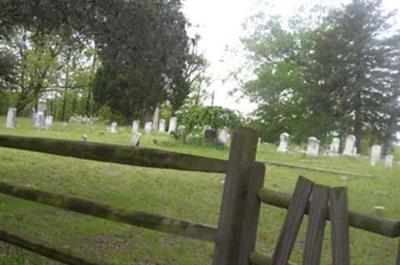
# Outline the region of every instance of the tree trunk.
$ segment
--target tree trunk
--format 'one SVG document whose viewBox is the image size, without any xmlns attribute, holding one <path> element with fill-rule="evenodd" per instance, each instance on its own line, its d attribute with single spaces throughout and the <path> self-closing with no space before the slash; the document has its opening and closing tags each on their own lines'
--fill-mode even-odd
<svg viewBox="0 0 400 265">
<path fill-rule="evenodd" d="M 61 118 L 62 121 L 65 121 L 66 104 L 67 98 L 67 93 L 69 85 L 69 68 L 70 56 L 68 53 L 66 60 L 67 58 L 66 65 L 65 80 L 64 87 L 62 111 Z"/>
<path fill-rule="evenodd" d="M 362 123 L 361 104 L 361 96 L 362 95 L 358 94 L 356 99 L 355 106 L 355 111 L 354 130 L 354 134 L 356 138 L 356 143 L 357 153 L 360 154 L 361 154 L 361 150 L 362 130 L 363 128 Z"/>
</svg>

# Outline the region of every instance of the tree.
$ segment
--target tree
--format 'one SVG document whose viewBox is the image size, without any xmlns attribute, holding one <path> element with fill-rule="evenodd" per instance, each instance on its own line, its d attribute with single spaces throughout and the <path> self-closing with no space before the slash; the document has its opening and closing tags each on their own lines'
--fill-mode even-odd
<svg viewBox="0 0 400 265">
<path fill-rule="evenodd" d="M 356 147 L 361 153 L 361 141 L 366 130 L 370 131 L 372 138 L 382 141 L 385 133 L 397 118 L 393 116 L 397 111 L 393 109 L 397 104 L 392 103 L 397 101 L 398 93 L 399 70 L 397 62 L 400 49 L 398 42 L 398 36 L 386 33 L 391 32 L 391 26 L 388 22 L 393 13 L 384 13 L 380 0 L 355 0 L 344 8 L 345 9 L 333 11 L 327 19 L 318 36 L 315 55 L 316 66 L 314 70 L 318 73 L 325 73 L 319 77 L 325 83 L 319 87 L 321 91 L 328 86 L 329 103 L 336 108 L 338 113 L 348 121 L 351 127 L 347 131 L 354 133 L 357 138 Z"/>
<path fill-rule="evenodd" d="M 93 98 L 100 104 L 105 104 L 111 108 L 113 112 L 122 114 L 128 120 L 140 115 L 148 115 L 157 106 L 168 99 L 176 109 L 182 104 L 189 91 L 185 74 L 185 68 L 191 60 L 189 53 L 189 45 L 191 41 L 186 35 L 186 20 L 180 10 L 181 4 L 180 0 L 130 1 L 119 0 L 111 1 L 82 1 L 44 0 L 30 1 L 16 0 L 0 2 L 0 21 L 11 28 L 20 27 L 37 34 L 38 38 L 48 36 L 55 36 L 66 41 L 66 45 L 70 45 L 84 41 L 93 41 L 98 52 L 98 56 L 101 66 L 98 70 L 93 83 Z"/>
<path fill-rule="evenodd" d="M 361 153 L 361 141 L 365 133 L 371 141 L 382 141 L 392 135 L 397 123 L 397 105 L 399 74 L 398 61 L 399 49 L 398 34 L 388 33 L 390 26 L 387 21 L 393 14 L 385 14 L 382 10 L 380 0 L 356 0 L 341 9 L 330 10 L 329 16 L 322 16 L 321 22 L 310 28 L 299 26 L 287 30 L 278 19 L 272 19 L 264 26 L 256 27 L 255 33 L 243 41 L 250 54 L 250 59 L 257 64 L 254 73 L 256 78 L 245 83 L 242 90 L 260 104 L 255 113 L 268 140 L 276 139 L 281 131 L 290 131 L 297 141 L 305 140 L 308 136 L 313 135 L 323 140 L 332 133 L 339 134 L 354 133 L 357 138 L 357 149 Z"/>
</svg>

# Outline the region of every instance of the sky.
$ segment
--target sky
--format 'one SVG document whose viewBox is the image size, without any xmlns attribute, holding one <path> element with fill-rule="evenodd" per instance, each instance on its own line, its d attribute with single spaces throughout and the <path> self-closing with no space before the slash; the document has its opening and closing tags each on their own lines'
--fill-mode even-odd
<svg viewBox="0 0 400 265">
<path fill-rule="evenodd" d="M 199 34 L 201 38 L 199 42 L 199 50 L 209 62 L 209 66 L 207 73 L 211 78 L 212 82 L 206 91 L 210 93 L 215 92 L 214 105 L 217 105 L 237 110 L 247 115 L 255 109 L 256 105 L 250 102 L 249 99 L 240 95 L 230 96 L 228 92 L 239 86 L 232 78 L 228 78 L 231 72 L 237 70 L 245 60 L 243 50 L 243 48 L 240 43 L 240 37 L 245 35 L 242 25 L 245 19 L 265 8 L 262 2 L 267 2 L 270 9 L 267 11 L 285 17 L 289 16 L 302 5 L 309 6 L 316 4 L 328 3 L 333 6 L 339 6 L 343 3 L 350 2 L 347 0 L 267 0 L 263 1 L 259 0 L 184 0 L 183 11 L 188 20 L 194 26 L 189 29 L 189 35 Z M 384 0 L 383 5 L 387 10 L 400 9 L 400 0 Z M 229 51 L 233 49 L 239 51 L 239 54 L 234 54 Z M 210 105 L 211 100 L 209 98 L 204 104 Z"/>
</svg>

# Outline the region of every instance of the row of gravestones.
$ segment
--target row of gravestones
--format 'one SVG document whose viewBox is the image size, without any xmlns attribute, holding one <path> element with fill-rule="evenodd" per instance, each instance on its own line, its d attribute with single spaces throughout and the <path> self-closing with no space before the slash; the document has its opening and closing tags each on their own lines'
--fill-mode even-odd
<svg viewBox="0 0 400 265">
<path fill-rule="evenodd" d="M 356 138 L 354 135 L 348 135 L 346 139 L 345 146 L 342 155 L 351 156 L 357 156 Z M 305 154 L 309 156 L 319 156 L 319 148 L 320 142 L 317 138 L 313 137 L 308 137 L 307 148 Z M 373 145 L 371 149 L 371 153 L 370 160 L 371 166 L 375 166 L 380 159 L 382 154 L 382 149 L 381 145 Z M 327 154 L 330 156 L 336 156 L 340 155 L 339 151 L 340 147 L 340 138 L 336 137 L 333 138 L 328 150 Z M 289 137 L 288 133 L 285 132 L 280 135 L 280 142 L 276 152 L 288 152 Z M 394 158 L 391 154 L 385 156 L 384 165 L 387 167 L 392 167 Z"/>
<path fill-rule="evenodd" d="M 53 120 L 53 116 L 49 115 L 45 115 L 45 111 L 39 107 L 41 106 L 39 104 L 38 111 L 34 111 L 32 116 L 33 120 L 33 124 L 35 128 L 42 129 L 50 130 L 52 128 Z M 5 127 L 8 128 L 16 128 L 17 120 L 17 109 L 15 108 L 9 108 L 7 114 L 6 122 Z"/>
</svg>

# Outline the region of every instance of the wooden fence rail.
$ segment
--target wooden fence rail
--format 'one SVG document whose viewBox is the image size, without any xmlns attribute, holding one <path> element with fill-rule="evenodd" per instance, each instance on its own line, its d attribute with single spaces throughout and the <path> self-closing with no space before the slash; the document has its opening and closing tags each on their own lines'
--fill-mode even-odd
<svg viewBox="0 0 400 265">
<path fill-rule="evenodd" d="M 0 193 L 35 202 L 59 208 L 105 219 L 137 226 L 150 229 L 174 234 L 205 241 L 215 242 L 216 238 L 216 228 L 210 227 L 204 225 L 154 214 L 131 210 L 127 210 L 96 202 L 84 199 L 57 194 L 8 184 L 0 182 Z"/>
<path fill-rule="evenodd" d="M 234 133 L 230 151 L 229 160 L 224 160 L 145 148 L 140 148 L 109 144 L 53 139 L 0 135 L 0 147 L 13 148 L 69 157 L 122 164 L 157 168 L 220 173 L 226 173 L 226 178 L 218 224 L 217 228 L 184 220 L 132 210 L 128 210 L 89 200 L 12 185 L 0 182 L 0 193 L 26 200 L 109 220 L 215 243 L 215 251 L 213 259 L 213 265 L 266 265 L 271 263 L 271 258 L 264 254 L 255 251 L 255 247 L 258 217 L 261 203 L 287 209 L 291 200 L 291 194 L 270 189 L 262 188 L 264 180 L 265 164 L 255 161 L 258 135 L 254 130 L 247 128 L 239 128 Z M 21 236 L 0 229 L 0 240 L 19 246 L 37 253 L 71 265 L 83 264 L 88 265 L 98 265 L 103 264 L 76 257 L 54 247 L 49 247 L 29 240 Z M 400 236 L 400 222 L 351 211 L 348 217 L 350 226 L 392 238 Z M 399 251 L 397 265 L 400 265 L 400 244 Z M 306 213 L 308 213 L 310 205 L 306 203 Z M 328 214 L 325 219 L 329 219 Z"/>
<path fill-rule="evenodd" d="M 159 150 L 147 148 L 140 148 L 128 146 L 100 143 L 66 140 L 43 138 L 28 137 L 0 135 L 0 146 L 44 153 L 91 160 L 121 164 L 148 167 L 162 168 L 193 171 L 225 173 L 227 169 L 227 161 L 219 159 L 198 156 L 180 153 Z"/>
<path fill-rule="evenodd" d="M 394 220 L 378 217 L 363 213 L 353 211 L 349 211 L 349 225 L 355 228 L 357 228 L 374 233 L 393 238 L 400 237 L 400 221 Z M 272 189 L 263 188 L 259 190 L 258 195 L 261 201 L 266 204 L 285 209 L 287 209 L 289 205 L 291 199 L 291 195 L 292 194 Z M 308 214 L 309 210 L 309 206 L 307 206 L 306 214 Z M 327 215 L 325 219 L 329 220 L 329 215 Z"/>
<path fill-rule="evenodd" d="M 29 238 L 24 237 L 15 233 L 11 233 L 5 230 L 0 228 L 0 240 L 14 245 L 38 254 L 56 261 L 62 262 L 66 264 L 75 265 L 108 265 L 108 263 L 101 261 L 97 261 L 89 260 L 84 257 L 79 257 L 78 255 L 69 253 L 67 250 L 58 248 L 53 246 L 48 246 L 42 242 Z"/>
</svg>

